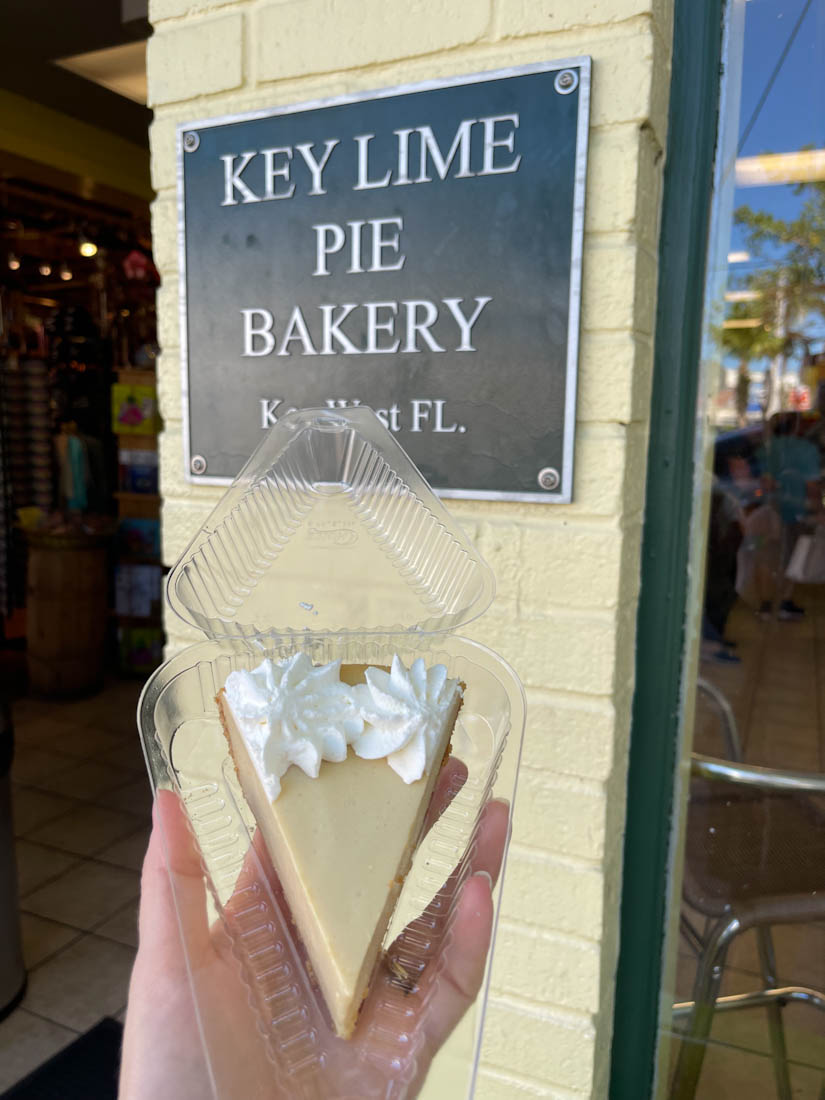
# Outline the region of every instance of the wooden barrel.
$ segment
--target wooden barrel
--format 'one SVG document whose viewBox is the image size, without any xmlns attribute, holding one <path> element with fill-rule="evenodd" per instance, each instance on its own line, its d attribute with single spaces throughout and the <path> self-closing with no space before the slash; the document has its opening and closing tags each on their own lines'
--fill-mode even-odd
<svg viewBox="0 0 825 1100">
<path fill-rule="evenodd" d="M 30 687 L 33 692 L 51 696 L 68 696 L 88 693 L 100 687 L 104 678 L 107 623 L 107 552 L 105 542 L 99 538 L 80 535 L 34 535 L 29 536 L 27 579 L 27 653 Z"/>
</svg>

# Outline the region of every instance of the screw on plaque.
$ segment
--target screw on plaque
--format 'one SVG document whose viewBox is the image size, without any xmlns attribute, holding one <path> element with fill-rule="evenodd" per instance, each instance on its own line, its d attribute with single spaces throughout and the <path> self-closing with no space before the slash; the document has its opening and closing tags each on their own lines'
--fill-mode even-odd
<svg viewBox="0 0 825 1100">
<path fill-rule="evenodd" d="M 565 95 L 572 93 L 578 86 L 579 80 L 578 73 L 574 70 L 570 69 L 566 69 L 559 72 L 556 77 L 554 83 L 555 90 L 560 94 Z"/>
<path fill-rule="evenodd" d="M 194 131 L 189 131 L 184 134 L 183 139 L 183 147 L 186 152 L 193 152 L 197 150 L 199 146 L 200 140 L 199 134 Z"/>
<path fill-rule="evenodd" d="M 190 467 L 193 474 L 200 475 L 205 474 L 207 467 L 207 463 L 205 458 L 200 455 L 193 455 L 190 462 Z"/>
<path fill-rule="evenodd" d="M 552 491 L 558 488 L 560 484 L 560 474 L 554 467 L 546 467 L 539 471 L 537 478 L 538 483 L 541 488 L 547 491 Z"/>
</svg>

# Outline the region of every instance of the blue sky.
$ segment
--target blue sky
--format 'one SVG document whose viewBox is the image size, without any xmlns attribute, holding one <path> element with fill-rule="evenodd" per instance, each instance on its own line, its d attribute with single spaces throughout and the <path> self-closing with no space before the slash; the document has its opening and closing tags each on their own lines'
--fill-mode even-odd
<svg viewBox="0 0 825 1100">
<path fill-rule="evenodd" d="M 742 156 L 796 151 L 804 146 L 825 147 L 825 0 L 813 0 L 791 48 L 752 129 L 741 150 Z M 747 0 L 746 9 L 745 43 L 740 120 L 740 134 L 745 130 L 778 60 L 805 5 L 805 0 Z M 793 185 L 736 189 L 735 207 L 745 204 L 756 210 L 763 210 L 785 220 L 796 216 L 805 200 L 805 194 L 796 194 Z M 731 265 L 729 272 L 731 282 L 757 268 L 759 262 Z M 734 224 L 732 231 L 731 249 L 738 250 L 746 247 L 743 231 Z M 825 335 L 821 323 L 815 323 L 816 331 Z"/>
<path fill-rule="evenodd" d="M 825 0 L 814 0 L 741 152 L 744 157 L 762 153 L 795 151 L 806 145 L 825 147 Z M 740 134 L 747 125 L 806 0 L 750 0 L 746 5 L 745 49 L 740 120 Z M 795 217 L 805 197 L 795 194 L 792 186 L 737 188 L 735 204 L 766 210 L 784 219 Z M 741 230 L 734 226 L 732 248 L 744 247 Z"/>
</svg>

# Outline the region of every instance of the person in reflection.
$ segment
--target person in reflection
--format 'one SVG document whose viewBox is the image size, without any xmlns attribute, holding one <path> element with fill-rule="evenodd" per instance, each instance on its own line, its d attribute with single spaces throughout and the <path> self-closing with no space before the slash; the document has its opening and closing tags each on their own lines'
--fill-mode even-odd
<svg viewBox="0 0 825 1100">
<path fill-rule="evenodd" d="M 203 867 L 181 802 L 175 792 L 160 790 L 155 801 L 152 832 L 143 867 L 139 919 L 139 946 L 130 985 L 122 1054 L 119 1100 L 206 1100 L 213 1095 L 286 1100 L 296 1095 L 269 1059 L 240 969 L 221 921 L 209 924 Z M 499 873 L 509 825 L 509 805 L 503 800 L 491 800 L 482 811 L 469 878 L 451 877 L 432 906 L 443 906 L 445 893 L 455 892 L 454 918 L 436 953 L 412 989 L 374 981 L 351 1041 L 336 1040 L 331 1033 L 319 1036 L 327 1057 L 326 1074 L 352 1076 L 353 1066 L 362 1066 L 371 1083 L 363 1091 L 374 1094 L 376 1067 L 385 1064 L 380 1047 L 370 1050 L 383 1034 L 414 1033 L 421 1043 L 410 1043 L 409 1065 L 387 1066 L 381 1094 L 399 1074 L 410 1079 L 408 1097 L 418 1095 L 430 1063 L 478 993 L 483 980 L 494 917 L 492 890 Z M 424 828 L 432 825 L 466 774 L 466 766 L 452 756 L 442 771 Z M 233 893 L 246 908 L 251 887 L 261 890 L 250 851 Z M 264 848 L 257 837 L 252 847 L 277 897 L 278 885 Z M 201 1035 L 208 1036 L 211 1065 L 207 1066 Z M 180 930 L 188 945 L 188 957 L 183 954 Z M 192 984 L 198 988 L 197 1008 L 192 993 Z"/>
<path fill-rule="evenodd" d="M 780 412 L 772 417 L 766 442 L 757 454 L 757 460 L 769 499 L 781 522 L 780 574 L 777 581 L 779 604 L 777 616 L 780 620 L 791 621 L 801 619 L 805 612 L 793 599 L 793 582 L 784 577 L 796 540 L 822 516 L 821 461 L 818 447 L 802 434 L 802 421 L 799 413 Z M 763 600 L 758 611 L 761 617 L 772 617 L 772 600 Z"/>
<path fill-rule="evenodd" d="M 741 659 L 730 651 L 736 644 L 725 637 L 726 623 L 736 600 L 737 556 L 743 538 L 741 509 L 736 498 L 719 477 L 714 476 L 711 494 L 702 632 L 704 641 L 710 643 L 712 656 L 715 660 L 737 664 Z"/>
</svg>

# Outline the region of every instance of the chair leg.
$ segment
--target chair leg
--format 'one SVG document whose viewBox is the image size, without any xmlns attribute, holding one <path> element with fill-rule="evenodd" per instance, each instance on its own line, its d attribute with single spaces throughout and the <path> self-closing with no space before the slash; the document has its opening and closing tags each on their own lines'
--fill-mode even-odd
<svg viewBox="0 0 825 1100">
<path fill-rule="evenodd" d="M 701 935 L 691 920 L 682 912 L 680 915 L 680 929 L 682 934 L 692 951 L 698 956 L 702 954 L 705 944 Z"/>
<path fill-rule="evenodd" d="M 774 1068 L 778 1100 L 792 1100 L 792 1094 L 789 1073 L 781 1003 L 774 1002 L 766 1006 L 767 1017 Z M 764 988 L 775 988 L 778 984 L 777 971 L 774 948 L 770 929 L 765 925 L 756 929 Z"/>
<path fill-rule="evenodd" d="M 689 1028 L 682 1037 L 671 1089 L 671 1100 L 693 1100 L 700 1076 L 722 976 L 726 954 L 731 941 L 741 930 L 738 918 L 722 918 L 717 922 L 706 941 L 706 948 L 700 960 L 694 985 L 694 1007 L 691 1015 Z"/>
</svg>

